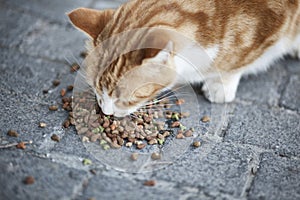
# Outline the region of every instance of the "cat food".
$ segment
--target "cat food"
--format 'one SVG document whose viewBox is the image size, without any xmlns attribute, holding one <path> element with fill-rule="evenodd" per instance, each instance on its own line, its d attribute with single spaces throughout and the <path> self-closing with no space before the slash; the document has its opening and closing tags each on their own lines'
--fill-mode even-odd
<svg viewBox="0 0 300 200">
<path fill-rule="evenodd" d="M 132 159 L 130 160 L 136 161 L 138 158 L 138 153 L 132 153 L 130 157 Z"/>
<path fill-rule="evenodd" d="M 26 149 L 26 147 L 25 142 L 20 142 L 15 146 L 19 149 L 24 149 L 22 150 Z"/>
<path fill-rule="evenodd" d="M 9 130 L 7 133 L 8 136 L 13 137 L 17 137 L 20 135 L 14 130 Z"/>
<path fill-rule="evenodd" d="M 173 134 L 173 130 L 168 129 L 180 129 L 178 135 L 174 138 L 181 139 L 187 137 L 191 137 L 193 131 L 192 129 L 185 131 L 186 127 L 181 124 L 180 120 L 185 117 L 189 117 L 189 113 L 182 113 L 166 109 L 167 105 L 172 105 L 169 99 L 161 101 L 154 100 L 150 102 L 146 109 L 141 109 L 135 112 L 130 116 L 120 119 L 113 116 L 108 116 L 103 114 L 91 113 L 91 110 L 101 112 L 97 104 L 91 102 L 84 98 L 86 95 L 82 95 L 82 98 L 76 98 L 74 103 L 75 105 L 73 108 L 75 112 L 70 112 L 69 120 L 71 125 L 77 124 L 76 126 L 78 134 L 84 136 L 84 141 L 93 142 L 98 142 L 103 149 L 115 148 L 116 149 L 123 147 L 121 146 L 130 147 L 134 146 L 137 149 L 143 149 L 148 145 L 163 145 L 168 137 Z M 64 105 L 72 102 L 72 98 L 64 97 L 63 96 L 62 101 Z M 184 103 L 184 99 L 180 99 L 176 104 L 176 105 Z M 68 127 L 69 123 L 67 121 L 63 123 L 63 127 Z M 72 124 L 70 120 L 74 120 Z"/>
<path fill-rule="evenodd" d="M 193 144 L 193 146 L 197 148 L 200 147 L 201 144 L 200 141 L 194 141 Z"/>
<path fill-rule="evenodd" d="M 205 116 L 201 118 L 201 121 L 205 123 L 209 122 L 210 120 L 211 119 L 207 116 Z"/>
<path fill-rule="evenodd" d="M 51 105 L 50 107 L 49 105 L 49 110 L 52 111 L 57 111 L 58 110 L 58 106 L 56 105 Z"/>
<path fill-rule="evenodd" d="M 60 140 L 59 136 L 55 134 L 54 133 L 51 137 L 52 140 L 56 142 L 59 142 Z"/>
<path fill-rule="evenodd" d="M 155 180 L 148 180 L 146 181 L 145 181 L 143 185 L 148 186 L 155 186 L 156 182 Z"/>
<path fill-rule="evenodd" d="M 27 176 L 23 181 L 24 184 L 29 185 L 34 183 L 35 181 L 34 177 L 32 176 Z"/>
<path fill-rule="evenodd" d="M 61 89 L 60 93 L 63 98 L 66 94 L 66 90 L 65 89 Z"/>
<path fill-rule="evenodd" d="M 161 155 L 158 153 L 155 152 L 151 154 L 151 159 L 156 160 L 157 160 L 161 159 Z"/>
<path fill-rule="evenodd" d="M 44 128 L 48 125 L 46 123 L 42 122 L 40 122 L 39 125 L 40 128 Z"/>
<path fill-rule="evenodd" d="M 60 84 L 60 80 L 55 79 L 55 80 L 52 81 L 53 86 L 55 86 L 55 87 L 59 85 Z"/>
<path fill-rule="evenodd" d="M 91 165 L 92 163 L 92 161 L 90 159 L 84 158 L 82 162 L 84 166 L 85 165 Z"/>
<path fill-rule="evenodd" d="M 67 85 L 67 90 L 70 91 L 72 91 L 74 87 L 73 85 L 69 85 L 68 87 Z"/>
<path fill-rule="evenodd" d="M 77 63 L 73 63 L 71 66 L 71 69 L 70 70 L 72 73 L 77 71 L 81 68 L 80 67 Z"/>
</svg>

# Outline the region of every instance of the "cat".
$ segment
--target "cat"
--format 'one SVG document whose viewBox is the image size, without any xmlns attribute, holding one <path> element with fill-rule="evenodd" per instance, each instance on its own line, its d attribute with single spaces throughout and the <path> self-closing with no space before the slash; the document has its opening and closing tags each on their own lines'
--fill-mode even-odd
<svg viewBox="0 0 300 200">
<path fill-rule="evenodd" d="M 171 34 L 158 31 L 154 31 L 149 35 L 150 40 L 143 40 L 134 36 L 126 41 L 117 41 L 118 45 L 125 45 L 136 42 L 142 43 L 146 41 L 155 43 L 160 49 L 148 48 L 128 52 L 120 56 L 100 73 L 99 58 L 91 53 L 89 64 L 86 69 L 86 80 L 93 87 L 99 105 L 104 113 L 121 117 L 129 114 L 144 104 L 166 88 L 173 87 L 180 81 L 179 76 L 187 78 L 189 82 L 204 82 L 202 89 L 207 99 L 215 103 L 226 103 L 234 100 L 240 79 L 243 75 L 266 70 L 272 63 L 287 54 L 292 54 L 300 58 L 300 0 L 133 0 L 124 4 L 115 10 L 111 9 L 102 11 L 85 8 L 79 8 L 68 13 L 70 20 L 75 27 L 84 32 L 91 38 L 92 46 L 91 52 L 105 40 L 117 34 L 139 28 L 164 28 L 175 32 L 196 42 L 200 47 L 182 42 Z M 199 60 L 204 64 L 197 69 L 194 68 L 173 52 L 187 56 L 192 52 L 200 52 L 204 50 L 211 61 Z M 195 75 L 195 69 L 204 76 L 200 77 Z M 109 52 L 105 52 L 101 59 L 109 56 Z M 132 69 L 128 76 L 124 78 Z"/>
</svg>

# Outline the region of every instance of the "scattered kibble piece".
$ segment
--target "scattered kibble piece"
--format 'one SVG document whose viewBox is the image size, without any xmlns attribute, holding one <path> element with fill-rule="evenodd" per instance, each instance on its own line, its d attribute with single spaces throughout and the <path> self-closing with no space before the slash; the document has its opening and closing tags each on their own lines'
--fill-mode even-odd
<svg viewBox="0 0 300 200">
<path fill-rule="evenodd" d="M 147 186 L 155 186 L 156 182 L 155 180 L 148 180 L 144 182 L 144 185 Z"/>
<path fill-rule="evenodd" d="M 130 157 L 132 159 L 130 160 L 136 161 L 138 158 L 138 153 L 132 153 Z"/>
<path fill-rule="evenodd" d="M 73 63 L 71 66 L 70 72 L 71 71 L 72 72 L 76 72 L 77 71 L 81 68 L 80 67 L 77 63 Z"/>
<path fill-rule="evenodd" d="M 155 152 L 151 154 L 151 158 L 154 160 L 158 160 L 161 159 L 161 155 L 158 153 Z"/>
<path fill-rule="evenodd" d="M 176 136 L 176 139 L 181 139 L 185 138 L 185 137 L 181 131 L 180 134 L 179 132 Z"/>
<path fill-rule="evenodd" d="M 193 135 L 193 131 L 191 130 L 187 130 L 186 132 L 185 130 L 184 136 L 187 137 L 192 137 Z"/>
<path fill-rule="evenodd" d="M 7 133 L 8 136 L 14 137 L 18 137 L 20 135 L 14 130 L 9 130 Z"/>
<path fill-rule="evenodd" d="M 197 148 L 201 146 L 201 145 L 200 141 L 194 141 L 193 144 L 193 146 Z"/>
<path fill-rule="evenodd" d="M 58 106 L 56 105 L 51 105 L 50 107 L 49 105 L 49 110 L 52 111 L 57 111 L 58 110 Z"/>
<path fill-rule="evenodd" d="M 84 158 L 82 162 L 84 166 L 85 165 L 91 165 L 92 163 L 92 161 L 90 159 Z"/>
<path fill-rule="evenodd" d="M 70 91 L 72 91 L 74 87 L 73 85 L 69 85 L 68 87 L 67 85 L 67 90 Z"/>
<path fill-rule="evenodd" d="M 80 54 L 81 57 L 84 58 L 89 54 L 85 51 L 82 51 Z"/>
<path fill-rule="evenodd" d="M 68 119 L 64 121 L 63 126 L 64 128 L 68 128 L 70 125 L 70 119 L 69 121 Z"/>
<path fill-rule="evenodd" d="M 51 136 L 51 139 L 56 142 L 59 142 L 60 141 L 60 137 L 58 135 L 54 134 Z"/>
<path fill-rule="evenodd" d="M 20 142 L 15 146 L 19 149 L 24 149 L 22 150 L 26 149 L 26 146 L 24 142 Z"/>
<path fill-rule="evenodd" d="M 66 90 L 65 89 L 61 89 L 60 93 L 63 98 L 66 94 Z"/>
<path fill-rule="evenodd" d="M 48 125 L 46 123 L 42 122 L 40 122 L 39 125 L 40 128 L 44 128 Z"/>
<path fill-rule="evenodd" d="M 55 86 L 55 87 L 59 85 L 60 84 L 60 80 L 55 79 L 55 80 L 52 81 L 53 86 Z"/>
<path fill-rule="evenodd" d="M 35 181 L 35 180 L 33 176 L 29 176 L 25 177 L 25 179 L 23 181 L 24 184 L 29 185 L 34 183 Z"/>
<path fill-rule="evenodd" d="M 201 121 L 205 123 L 210 121 L 210 118 L 207 116 L 205 116 L 201 118 Z"/>
</svg>

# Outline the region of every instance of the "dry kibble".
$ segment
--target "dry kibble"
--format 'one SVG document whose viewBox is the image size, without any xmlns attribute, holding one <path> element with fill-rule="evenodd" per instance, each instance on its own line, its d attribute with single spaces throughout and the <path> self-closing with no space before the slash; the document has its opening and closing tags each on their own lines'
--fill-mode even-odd
<svg viewBox="0 0 300 200">
<path fill-rule="evenodd" d="M 185 137 L 192 137 L 193 135 L 193 131 L 191 130 L 187 130 L 184 134 Z"/>
<path fill-rule="evenodd" d="M 132 153 L 130 157 L 132 159 L 130 160 L 136 161 L 138 158 L 138 153 Z"/>
<path fill-rule="evenodd" d="M 118 148 L 125 146 L 129 148 L 133 147 L 137 149 L 143 149 L 148 145 L 162 145 L 165 143 L 169 136 L 178 138 L 179 139 L 192 136 L 192 131 L 183 132 L 188 129 L 179 121 L 184 117 L 188 117 L 188 114 L 168 109 L 164 109 L 167 107 L 180 105 L 184 103 L 184 99 L 178 99 L 176 102 L 156 100 L 151 101 L 147 106 L 147 109 L 143 108 L 133 113 L 134 117 L 126 117 L 120 120 L 114 116 L 110 115 L 104 115 L 96 102 L 91 101 L 88 93 L 83 92 L 82 97 L 73 99 L 70 97 L 62 97 L 63 107 L 66 110 L 70 111 L 69 118 L 62 125 L 67 128 L 70 124 L 74 125 L 76 120 L 76 127 L 78 134 L 85 138 L 84 141 L 91 142 L 95 142 L 100 141 L 100 145 L 103 149 Z M 166 130 L 166 124 L 170 127 L 178 129 L 178 135 L 174 137 L 173 130 Z M 67 91 L 73 89 L 73 85 L 72 87 L 67 87 Z M 162 118 L 164 121 L 155 120 Z"/>
<path fill-rule="evenodd" d="M 143 149 L 146 145 L 145 143 L 139 143 L 141 144 L 137 144 L 137 148 L 139 149 Z"/>
<path fill-rule="evenodd" d="M 85 51 L 82 51 L 80 54 L 81 57 L 84 58 L 89 54 Z"/>
<path fill-rule="evenodd" d="M 69 121 L 68 119 L 64 121 L 63 126 L 64 128 L 68 128 L 70 125 L 70 119 Z"/>
<path fill-rule="evenodd" d="M 9 130 L 7 133 L 8 136 L 13 137 L 17 137 L 20 135 L 14 130 Z"/>
<path fill-rule="evenodd" d="M 42 122 L 40 122 L 39 125 L 40 128 L 44 128 L 48 125 L 46 123 Z"/>
<path fill-rule="evenodd" d="M 59 85 L 60 84 L 60 80 L 55 79 L 55 80 L 52 81 L 53 86 L 55 86 L 55 87 Z"/>
<path fill-rule="evenodd" d="M 182 139 L 186 137 L 182 134 L 184 133 L 179 133 L 176 135 L 176 139 Z"/>
<path fill-rule="evenodd" d="M 26 146 L 24 142 L 20 142 L 15 146 L 19 149 L 26 149 Z"/>
<path fill-rule="evenodd" d="M 172 123 L 171 126 L 172 128 L 176 127 L 180 127 L 181 123 L 178 121 L 176 121 Z"/>
<path fill-rule="evenodd" d="M 68 87 L 67 85 L 67 90 L 70 91 L 72 91 L 74 87 L 73 85 L 69 85 Z"/>
<path fill-rule="evenodd" d="M 50 107 L 49 105 L 49 110 L 52 111 L 57 111 L 58 110 L 58 106 L 56 105 L 51 105 Z"/>
<path fill-rule="evenodd" d="M 158 153 L 155 152 L 151 154 L 151 158 L 154 160 L 158 160 L 161 159 L 161 155 Z"/>
<path fill-rule="evenodd" d="M 207 116 L 205 116 L 201 118 L 201 121 L 205 123 L 210 121 L 210 118 Z"/>
<path fill-rule="evenodd" d="M 29 185 L 34 183 L 35 181 L 34 177 L 32 176 L 27 176 L 23 181 L 24 184 Z"/>
<path fill-rule="evenodd" d="M 193 146 L 197 148 L 198 146 L 199 148 L 201 144 L 200 141 L 194 141 L 193 144 Z"/>
<path fill-rule="evenodd" d="M 51 136 L 51 138 L 52 140 L 58 142 L 60 141 L 60 139 L 58 135 L 54 134 Z"/>
<path fill-rule="evenodd" d="M 77 63 L 73 63 L 71 66 L 70 72 L 71 71 L 72 72 L 76 72 L 77 71 L 81 68 L 80 67 Z"/>
<path fill-rule="evenodd" d="M 147 186 L 155 186 L 156 182 L 155 180 L 148 180 L 144 182 L 144 185 Z"/>
<path fill-rule="evenodd" d="M 65 89 L 61 89 L 60 93 L 63 98 L 66 94 L 66 90 Z"/>
</svg>

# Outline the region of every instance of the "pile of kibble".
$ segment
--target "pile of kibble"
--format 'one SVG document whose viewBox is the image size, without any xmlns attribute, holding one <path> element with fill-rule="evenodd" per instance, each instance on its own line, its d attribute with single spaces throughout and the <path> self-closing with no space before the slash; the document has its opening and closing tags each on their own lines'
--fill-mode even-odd
<svg viewBox="0 0 300 200">
<path fill-rule="evenodd" d="M 170 110 L 172 103 L 167 99 L 159 101 L 153 100 L 148 104 L 146 109 L 141 109 L 134 113 L 130 116 L 120 119 L 113 116 L 109 116 L 99 113 L 99 109 L 95 102 L 85 99 L 86 94 L 83 93 L 81 98 L 74 99 L 73 112 L 75 116 L 70 116 L 77 121 L 75 121 L 78 134 L 82 136 L 83 141 L 88 142 L 99 142 L 103 149 L 116 148 L 120 148 L 123 146 L 130 147 L 135 145 L 137 149 L 142 149 L 149 145 L 163 145 L 167 137 L 173 134 L 173 129 L 175 128 L 179 129 L 176 136 L 177 139 L 182 139 L 186 137 L 191 137 L 193 133 L 193 129 L 187 129 L 180 121 L 181 118 L 189 117 L 189 113 L 175 112 Z M 184 101 L 183 99 L 179 99 L 174 102 L 175 105 L 180 106 Z"/>
</svg>

